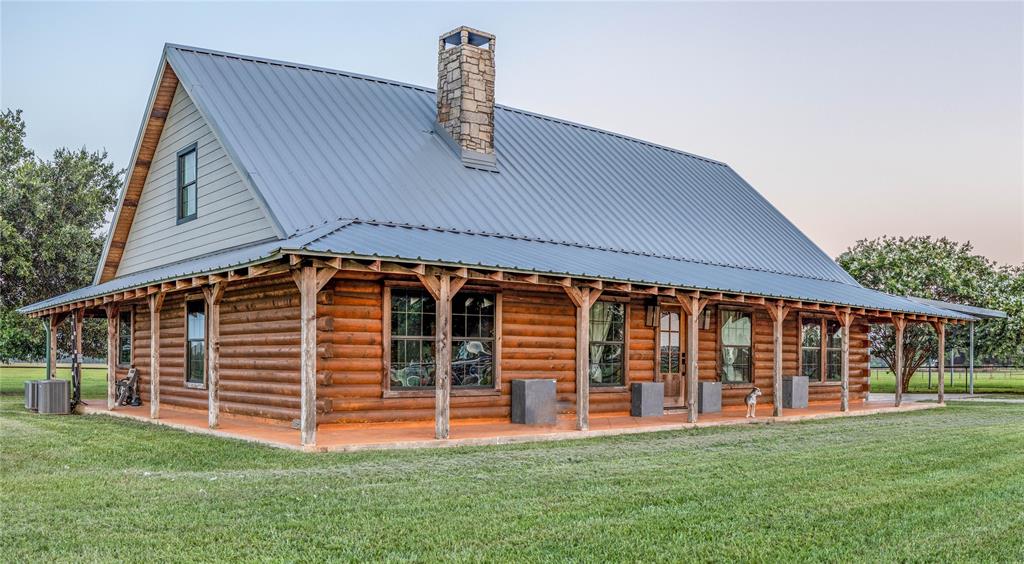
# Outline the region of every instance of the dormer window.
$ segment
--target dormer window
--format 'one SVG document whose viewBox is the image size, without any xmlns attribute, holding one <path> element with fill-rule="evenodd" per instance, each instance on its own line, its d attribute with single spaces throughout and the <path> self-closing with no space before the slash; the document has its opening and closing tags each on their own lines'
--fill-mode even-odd
<svg viewBox="0 0 1024 564">
<path fill-rule="evenodd" d="M 179 224 L 197 218 L 197 146 L 193 144 L 179 152 L 177 156 L 177 219 Z"/>
</svg>

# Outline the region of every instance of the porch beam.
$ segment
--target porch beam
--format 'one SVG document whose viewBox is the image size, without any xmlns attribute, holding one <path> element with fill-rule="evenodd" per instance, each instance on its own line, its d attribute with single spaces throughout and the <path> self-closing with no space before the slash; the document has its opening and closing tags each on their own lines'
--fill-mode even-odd
<svg viewBox="0 0 1024 564">
<path fill-rule="evenodd" d="M 160 367 L 159 345 L 160 339 L 160 316 L 165 294 L 161 292 L 150 294 L 147 299 L 150 316 L 150 415 L 151 419 L 158 419 L 160 406 L 159 399 L 160 385 L 159 387 Z"/>
<path fill-rule="evenodd" d="M 113 410 L 115 406 L 115 384 L 118 347 L 117 339 L 118 331 L 119 311 L 118 306 L 113 304 L 105 307 L 108 321 L 107 334 L 108 341 L 107 345 L 108 349 L 107 368 L 107 406 L 108 410 Z"/>
<path fill-rule="evenodd" d="M 902 316 L 894 316 L 892 320 L 895 331 L 895 361 L 894 365 L 895 387 L 895 399 L 894 403 L 895 407 L 900 407 L 902 402 L 902 396 L 903 392 L 902 385 L 902 376 L 904 368 L 904 361 L 903 357 L 904 347 L 904 333 L 907 322 L 906 318 Z"/>
</svg>

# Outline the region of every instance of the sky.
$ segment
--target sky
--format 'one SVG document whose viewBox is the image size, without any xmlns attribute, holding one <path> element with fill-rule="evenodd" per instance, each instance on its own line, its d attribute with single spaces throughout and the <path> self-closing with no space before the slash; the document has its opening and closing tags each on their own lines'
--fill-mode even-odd
<svg viewBox="0 0 1024 564">
<path fill-rule="evenodd" d="M 839 3 L 602 3 L 530 4 L 388 3 L 24 3 L 0 2 L 0 105 L 24 110 L 30 147 L 45 157 L 61 146 L 105 148 L 119 168 L 127 165 L 165 41 L 340 69 L 433 87 L 436 83 L 436 37 L 461 24 L 496 34 L 496 98 L 499 103 L 606 129 L 727 162 L 832 257 L 861 239 L 889 235 L 932 235 L 973 242 L 977 252 L 1001 263 L 1024 263 L 1024 3 Z"/>
</svg>

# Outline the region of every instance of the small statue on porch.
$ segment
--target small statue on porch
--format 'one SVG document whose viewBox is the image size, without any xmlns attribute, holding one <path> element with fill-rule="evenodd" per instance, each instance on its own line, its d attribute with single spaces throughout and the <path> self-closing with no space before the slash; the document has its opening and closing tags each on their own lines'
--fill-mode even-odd
<svg viewBox="0 0 1024 564">
<path fill-rule="evenodd" d="M 756 412 L 757 398 L 763 394 L 759 387 L 754 387 L 746 396 L 745 402 L 747 407 L 746 418 L 756 418 Z"/>
</svg>

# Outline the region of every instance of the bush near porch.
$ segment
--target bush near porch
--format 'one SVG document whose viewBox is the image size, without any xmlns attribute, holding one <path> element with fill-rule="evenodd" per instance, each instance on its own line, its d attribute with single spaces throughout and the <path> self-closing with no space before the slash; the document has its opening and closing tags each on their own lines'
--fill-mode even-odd
<svg viewBox="0 0 1024 564">
<path fill-rule="evenodd" d="M 0 397 L 0 523 L 0 561 L 97 560 L 101 561 L 208 560 L 512 560 L 889 561 L 1024 560 L 1024 421 L 1021 404 L 954 404 L 944 409 L 786 424 L 742 426 L 512 446 L 343 454 L 305 454 L 183 432 L 104 416 L 42 416 L 25 413 L 17 396 Z"/>
</svg>

